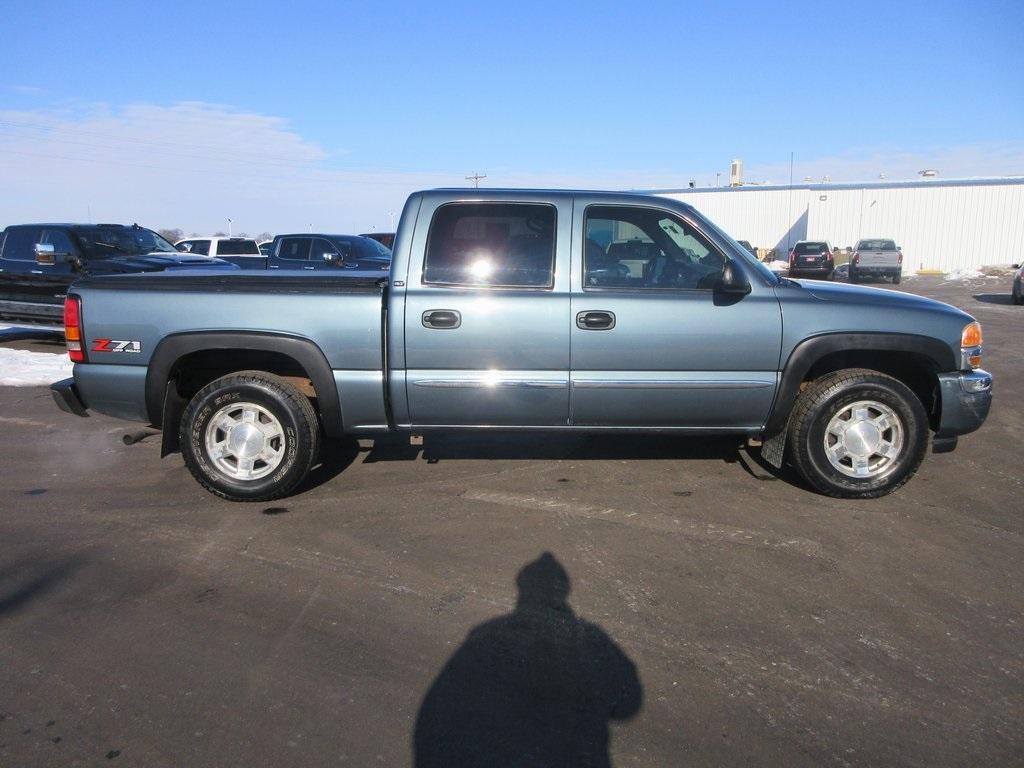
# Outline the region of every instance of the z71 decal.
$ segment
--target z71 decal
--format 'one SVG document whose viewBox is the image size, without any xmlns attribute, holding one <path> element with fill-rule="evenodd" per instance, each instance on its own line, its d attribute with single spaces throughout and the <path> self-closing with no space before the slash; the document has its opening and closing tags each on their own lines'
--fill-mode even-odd
<svg viewBox="0 0 1024 768">
<path fill-rule="evenodd" d="M 95 339 L 91 348 L 92 352 L 112 352 L 135 353 L 141 353 L 141 342 L 132 340 L 123 340 Z"/>
</svg>

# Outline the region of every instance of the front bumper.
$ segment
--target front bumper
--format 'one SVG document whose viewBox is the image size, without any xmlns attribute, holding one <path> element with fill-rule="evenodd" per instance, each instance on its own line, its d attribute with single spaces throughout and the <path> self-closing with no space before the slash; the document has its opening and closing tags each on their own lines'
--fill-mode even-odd
<svg viewBox="0 0 1024 768">
<path fill-rule="evenodd" d="M 975 431 L 983 424 L 988 414 L 992 400 L 992 389 L 993 377 L 987 372 L 981 369 L 969 372 L 960 372 L 939 374 L 941 410 L 938 429 L 935 434 L 936 441 L 952 438 Z"/>
<path fill-rule="evenodd" d="M 50 386 L 51 393 L 58 407 L 63 411 L 82 417 L 88 417 L 89 415 L 85 406 L 80 397 L 73 378 L 69 378 L 55 383 Z"/>
</svg>

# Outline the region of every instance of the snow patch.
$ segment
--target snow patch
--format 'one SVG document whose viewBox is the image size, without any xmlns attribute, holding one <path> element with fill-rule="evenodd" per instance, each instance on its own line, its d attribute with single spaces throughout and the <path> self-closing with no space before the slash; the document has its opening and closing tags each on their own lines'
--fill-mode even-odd
<svg viewBox="0 0 1024 768">
<path fill-rule="evenodd" d="M 66 354 L 43 353 L 0 347 L 0 386 L 44 386 L 71 376 L 73 364 Z"/>
<path fill-rule="evenodd" d="M 967 268 L 954 270 L 945 274 L 945 282 L 959 280 L 978 279 L 988 277 L 980 268 Z"/>
<path fill-rule="evenodd" d="M 777 273 L 788 272 L 789 268 L 789 262 L 785 260 L 774 260 L 765 264 L 772 271 Z"/>
</svg>

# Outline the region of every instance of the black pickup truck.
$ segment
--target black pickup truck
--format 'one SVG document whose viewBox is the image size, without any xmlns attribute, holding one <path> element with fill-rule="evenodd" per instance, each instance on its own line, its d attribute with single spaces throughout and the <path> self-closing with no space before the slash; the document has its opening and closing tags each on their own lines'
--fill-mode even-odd
<svg viewBox="0 0 1024 768">
<path fill-rule="evenodd" d="M 139 225 L 95 224 L 64 224 L 9 225 L 0 235 L 0 317 L 7 319 L 52 322 L 62 321 L 64 299 L 72 282 L 87 276 L 151 272 L 179 269 L 198 269 L 235 270 L 239 268 L 223 260 L 179 252 L 158 234 Z"/>
</svg>

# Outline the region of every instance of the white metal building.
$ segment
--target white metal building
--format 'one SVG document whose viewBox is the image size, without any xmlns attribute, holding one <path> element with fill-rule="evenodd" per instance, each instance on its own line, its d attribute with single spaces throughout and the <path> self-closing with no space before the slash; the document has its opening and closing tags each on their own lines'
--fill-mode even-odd
<svg viewBox="0 0 1024 768">
<path fill-rule="evenodd" d="M 743 239 L 760 249 L 776 249 L 780 258 L 785 258 L 789 247 L 802 238 L 828 240 L 834 248 L 854 247 L 858 239 L 872 237 L 893 238 L 904 251 L 904 270 L 937 269 L 945 272 L 1024 261 L 1024 177 L 843 184 L 800 184 L 792 186 L 752 186 L 656 190 L 652 193 L 682 200 L 694 206 L 737 239 Z"/>
</svg>

